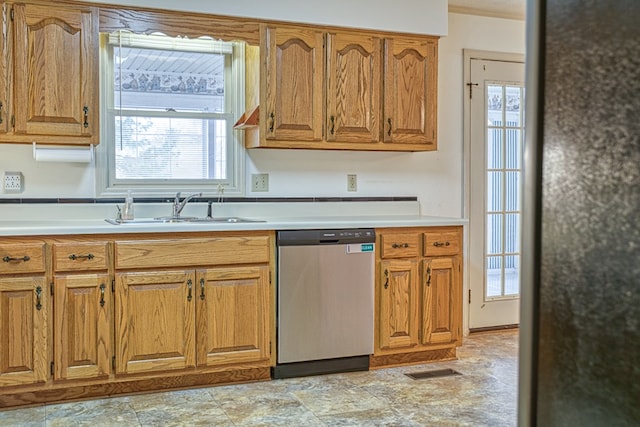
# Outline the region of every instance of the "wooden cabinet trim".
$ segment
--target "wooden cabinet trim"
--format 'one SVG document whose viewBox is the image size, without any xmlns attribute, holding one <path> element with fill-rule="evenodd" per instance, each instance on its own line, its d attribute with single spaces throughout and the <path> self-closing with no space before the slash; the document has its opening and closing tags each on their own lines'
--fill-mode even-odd
<svg viewBox="0 0 640 427">
<path fill-rule="evenodd" d="M 115 269 L 130 269 L 153 268 L 184 266 L 197 266 L 254 263 L 268 263 L 270 258 L 270 236 L 245 236 L 180 239 L 146 240 L 119 240 L 115 242 Z"/>
<path fill-rule="evenodd" d="M 108 242 L 76 242 L 71 241 L 63 243 L 53 243 L 53 270 L 57 272 L 74 271 L 101 270 L 106 270 L 109 266 Z"/>
<path fill-rule="evenodd" d="M 0 274 L 11 274 L 45 272 L 45 243 L 42 241 L 26 242 L 21 243 L 8 243 L 0 242 Z"/>
</svg>

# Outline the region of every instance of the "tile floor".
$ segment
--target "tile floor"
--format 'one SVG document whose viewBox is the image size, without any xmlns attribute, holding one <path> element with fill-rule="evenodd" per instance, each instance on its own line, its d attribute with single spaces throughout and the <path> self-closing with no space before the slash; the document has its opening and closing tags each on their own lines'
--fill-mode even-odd
<svg viewBox="0 0 640 427">
<path fill-rule="evenodd" d="M 289 379 L 266 382 L 146 394 L 0 411 L 0 426 L 119 426 L 403 426 L 515 426 L 517 409 L 517 368 L 518 334 L 516 330 L 494 333 L 475 334 L 465 339 L 464 344 L 458 351 L 459 360 L 370 371 Z M 414 380 L 404 374 L 451 367 L 463 375 Z"/>
</svg>

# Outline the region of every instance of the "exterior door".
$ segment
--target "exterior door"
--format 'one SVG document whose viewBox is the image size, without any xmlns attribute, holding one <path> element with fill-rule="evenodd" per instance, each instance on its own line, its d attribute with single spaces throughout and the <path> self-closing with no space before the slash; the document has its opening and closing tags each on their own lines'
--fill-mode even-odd
<svg viewBox="0 0 640 427">
<path fill-rule="evenodd" d="M 470 144 L 470 303 L 469 326 L 471 330 L 475 328 L 488 328 L 519 324 L 521 220 L 522 158 L 524 135 L 524 63 L 471 59 L 469 92 L 471 97 L 470 106 L 471 129 Z"/>
</svg>

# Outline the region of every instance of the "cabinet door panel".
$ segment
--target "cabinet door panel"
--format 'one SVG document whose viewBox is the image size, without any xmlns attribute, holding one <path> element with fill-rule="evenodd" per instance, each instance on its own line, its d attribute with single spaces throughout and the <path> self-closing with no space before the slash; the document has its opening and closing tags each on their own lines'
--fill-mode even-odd
<svg viewBox="0 0 640 427">
<path fill-rule="evenodd" d="M 111 357 L 111 320 L 112 300 L 111 283 L 107 274 L 88 274 L 84 275 L 59 275 L 54 278 L 55 317 L 54 374 L 56 379 L 94 378 L 106 376 L 110 373 Z"/>
<path fill-rule="evenodd" d="M 322 140 L 324 62 L 323 33 L 312 29 L 294 28 L 276 28 L 268 27 L 263 41 L 266 61 L 264 77 L 266 104 L 263 121 L 266 139 L 300 141 L 318 141 Z"/>
<path fill-rule="evenodd" d="M 10 57 L 12 36 L 11 32 L 12 26 L 8 23 L 10 6 L 3 2 L 0 5 L 0 16 L 1 24 L 0 31 L 2 34 L 0 41 L 0 134 L 8 132 L 9 114 L 9 84 L 12 74 L 9 72 L 11 68 Z"/>
<path fill-rule="evenodd" d="M 326 137 L 327 141 L 347 142 L 377 142 L 380 138 L 380 129 L 381 55 L 380 38 L 361 34 L 339 33 L 327 35 L 327 67 L 328 79 L 327 102 L 327 127 Z"/>
<path fill-rule="evenodd" d="M 429 144 L 436 148 L 436 126 L 437 64 L 436 55 L 437 43 L 433 40 L 425 40 L 398 37 L 385 39 L 384 124 L 383 138 L 385 142 L 396 143 L 423 144 Z"/>
<path fill-rule="evenodd" d="M 195 366 L 195 273 L 186 271 L 160 271 L 156 272 L 139 272 L 117 273 L 116 281 L 116 373 L 132 373 L 185 368 Z"/>
<path fill-rule="evenodd" d="M 28 278 L 0 278 L 0 386 L 8 386 L 40 382 L 46 381 L 49 375 L 48 362 L 47 337 L 49 304 L 49 293 L 44 290 L 44 277 L 30 277 Z"/>
<path fill-rule="evenodd" d="M 461 293 L 458 275 L 458 262 L 456 257 L 450 258 L 441 258 L 425 259 L 423 266 L 423 279 L 424 283 L 423 306 L 422 344 L 435 344 L 456 342 L 459 338 L 461 321 L 460 306 L 459 302 Z"/>
<path fill-rule="evenodd" d="M 388 260 L 380 263 L 380 313 L 379 326 L 380 346 L 381 350 L 388 349 L 411 347 L 418 344 L 418 327 L 419 323 L 417 273 L 417 260 L 412 259 L 408 260 Z"/>
<path fill-rule="evenodd" d="M 98 114 L 96 101 L 97 97 L 97 15 L 91 8 L 76 6 L 72 8 L 57 7 L 53 9 L 47 6 L 28 4 L 15 4 L 14 8 L 15 16 L 15 66 L 20 72 L 15 73 L 15 91 L 23 101 L 15 104 L 15 133 L 24 134 L 79 136 L 92 136 L 97 128 Z"/>
<path fill-rule="evenodd" d="M 198 273 L 199 298 L 198 313 L 198 366 L 237 363 L 265 360 L 270 356 L 268 344 L 269 270 L 268 265 L 236 268 L 214 268 Z"/>
</svg>

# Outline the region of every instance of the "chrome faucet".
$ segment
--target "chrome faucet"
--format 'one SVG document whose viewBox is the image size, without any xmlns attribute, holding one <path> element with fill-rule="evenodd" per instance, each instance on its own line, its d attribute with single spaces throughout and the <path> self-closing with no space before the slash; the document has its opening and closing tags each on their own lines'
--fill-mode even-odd
<svg viewBox="0 0 640 427">
<path fill-rule="evenodd" d="M 173 218 L 179 218 L 182 211 L 186 205 L 192 198 L 196 197 L 200 197 L 204 194 L 202 192 L 193 194 L 186 197 L 180 202 L 180 198 L 181 192 L 178 192 L 175 197 L 173 208 Z"/>
</svg>

